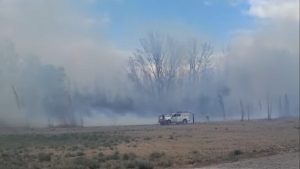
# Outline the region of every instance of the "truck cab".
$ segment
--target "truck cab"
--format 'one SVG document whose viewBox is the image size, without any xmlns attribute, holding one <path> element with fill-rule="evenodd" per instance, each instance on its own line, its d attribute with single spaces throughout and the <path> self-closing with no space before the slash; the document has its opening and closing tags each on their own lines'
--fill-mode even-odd
<svg viewBox="0 0 300 169">
<path fill-rule="evenodd" d="M 161 125 L 178 124 L 187 124 L 191 122 L 194 118 L 193 119 L 193 114 L 189 112 L 178 112 L 176 113 L 168 114 L 164 114 L 159 116 L 159 122 Z"/>
<path fill-rule="evenodd" d="M 172 114 L 163 114 L 159 116 L 159 123 L 162 125 L 167 125 L 171 123 L 171 120 Z"/>
<path fill-rule="evenodd" d="M 178 112 L 174 114 L 173 114 L 171 118 L 171 123 L 174 123 L 179 124 L 177 123 L 187 124 L 190 120 L 190 113 L 186 112 Z"/>
</svg>

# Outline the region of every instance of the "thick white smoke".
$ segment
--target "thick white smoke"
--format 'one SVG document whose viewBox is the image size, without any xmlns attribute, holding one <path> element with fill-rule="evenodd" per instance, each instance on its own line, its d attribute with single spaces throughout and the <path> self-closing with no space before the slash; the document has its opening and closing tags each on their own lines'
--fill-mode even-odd
<svg viewBox="0 0 300 169">
<path fill-rule="evenodd" d="M 43 0 L 39 1 L 31 0 L 0 0 L 0 124 L 24 125 L 28 123 L 36 125 L 54 124 L 65 124 L 80 123 L 81 118 L 98 117 L 112 119 L 117 119 L 124 115 L 125 123 L 130 123 L 130 116 L 147 117 L 152 117 L 158 114 L 179 110 L 189 110 L 197 113 L 197 118 L 204 118 L 210 116 L 216 119 L 224 118 L 224 112 L 228 118 L 240 118 L 241 109 L 251 112 L 252 117 L 266 118 L 269 104 L 272 108 L 272 116 L 292 115 L 299 114 L 299 0 L 247 0 L 249 7 L 245 13 L 255 18 L 255 29 L 236 30 L 223 54 L 213 59 L 209 72 L 200 83 L 190 85 L 185 78 L 176 81 L 169 93 L 160 98 L 154 98 L 144 93 L 133 85 L 127 75 L 128 67 L 128 58 L 136 51 L 124 51 L 105 38 L 103 32 L 109 25 L 111 21 L 107 15 L 91 16 L 84 7 L 91 1 L 80 1 L 81 5 L 77 7 L 71 0 L 57 1 Z M 192 48 L 185 38 L 176 35 L 172 44 L 177 47 L 169 47 L 170 61 L 184 60 Z M 183 66 L 175 71 L 178 78 L 182 74 L 188 67 Z M 221 53 L 216 46 L 213 56 Z M 119 119 L 111 122 L 121 124 Z"/>
</svg>

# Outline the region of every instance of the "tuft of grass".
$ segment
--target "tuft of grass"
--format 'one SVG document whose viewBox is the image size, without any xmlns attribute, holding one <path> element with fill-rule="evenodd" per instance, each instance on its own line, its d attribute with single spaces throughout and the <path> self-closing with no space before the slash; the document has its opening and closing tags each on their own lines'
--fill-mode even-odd
<svg viewBox="0 0 300 169">
<path fill-rule="evenodd" d="M 138 157 L 137 156 L 135 153 L 131 152 L 123 154 L 123 160 L 127 160 L 125 159 L 130 160 L 134 160 Z"/>
<path fill-rule="evenodd" d="M 146 137 L 145 136 L 144 140 L 148 141 L 152 139 L 150 137 Z"/>
<path fill-rule="evenodd" d="M 85 155 L 84 152 L 80 151 L 75 154 L 78 156 L 84 156 Z"/>
<path fill-rule="evenodd" d="M 93 159 L 89 159 L 84 157 L 79 157 L 75 159 L 74 159 L 73 163 L 76 165 L 85 167 L 89 169 L 97 169 L 101 166 L 100 165 L 97 160 Z"/>
<path fill-rule="evenodd" d="M 40 153 L 39 152 L 38 157 L 39 162 L 47 162 L 51 161 L 51 154 L 49 153 Z"/>
<path fill-rule="evenodd" d="M 160 161 L 156 164 L 159 166 L 165 168 L 173 166 L 172 165 L 172 161 L 169 159 L 165 159 Z"/>
<path fill-rule="evenodd" d="M 234 150 L 233 153 L 233 155 L 237 156 L 242 154 L 244 153 L 240 150 Z"/>
<path fill-rule="evenodd" d="M 175 138 L 173 137 L 175 136 L 171 135 L 170 134 L 169 139 L 173 140 Z"/>
<path fill-rule="evenodd" d="M 154 160 L 158 160 L 164 156 L 165 156 L 165 153 L 163 152 L 152 152 L 149 156 L 149 160 L 154 161 Z"/>
<path fill-rule="evenodd" d="M 117 151 L 116 150 L 113 154 L 102 157 L 107 161 L 108 160 L 119 160 L 121 158 L 119 152 Z"/>
<path fill-rule="evenodd" d="M 68 153 L 65 154 L 65 157 L 76 157 L 76 154 L 68 152 Z"/>
<path fill-rule="evenodd" d="M 200 155 L 199 151 L 195 150 L 192 150 L 190 153 L 191 155 L 189 163 L 191 164 L 200 163 L 202 162 L 202 159 Z"/>
<path fill-rule="evenodd" d="M 238 159 L 240 156 L 241 155 L 244 153 L 242 151 L 237 149 L 238 150 L 235 150 L 229 153 L 227 157 L 227 160 L 234 161 L 238 160 Z"/>
<path fill-rule="evenodd" d="M 136 163 L 136 167 L 139 169 L 153 169 L 154 167 L 154 166 L 150 161 L 144 160 L 137 160 Z"/>
<path fill-rule="evenodd" d="M 98 155 L 98 157 L 103 157 L 105 155 L 101 152 L 99 152 Z"/>
<path fill-rule="evenodd" d="M 172 161 L 168 158 L 167 157 L 165 153 L 166 152 L 153 152 L 149 155 L 149 159 L 152 163 L 153 162 L 154 165 L 157 166 L 164 168 L 168 168 L 168 167 L 172 166 Z"/>
<path fill-rule="evenodd" d="M 125 160 L 129 160 L 129 156 L 126 152 L 125 155 L 124 153 L 122 159 Z"/>
<path fill-rule="evenodd" d="M 132 160 L 128 160 L 130 161 L 125 161 L 124 163 L 124 167 L 127 169 L 132 169 L 136 168 L 136 161 Z"/>
</svg>

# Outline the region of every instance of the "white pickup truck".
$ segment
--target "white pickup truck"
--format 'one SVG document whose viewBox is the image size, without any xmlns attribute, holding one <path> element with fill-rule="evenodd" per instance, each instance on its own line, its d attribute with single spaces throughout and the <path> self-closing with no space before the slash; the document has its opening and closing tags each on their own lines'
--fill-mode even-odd
<svg viewBox="0 0 300 169">
<path fill-rule="evenodd" d="M 161 125 L 178 124 L 183 124 L 194 123 L 194 115 L 192 113 L 188 112 L 176 112 L 178 113 L 164 114 L 159 116 L 159 122 Z"/>
</svg>

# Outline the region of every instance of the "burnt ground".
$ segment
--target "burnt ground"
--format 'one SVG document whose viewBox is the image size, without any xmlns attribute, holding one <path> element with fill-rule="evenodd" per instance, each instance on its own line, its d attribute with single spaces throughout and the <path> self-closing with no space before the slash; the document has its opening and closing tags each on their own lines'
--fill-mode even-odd
<svg viewBox="0 0 300 169">
<path fill-rule="evenodd" d="M 0 169 L 5 168 L 31 168 L 35 169 L 42 168 L 58 168 L 65 169 L 69 168 L 84 169 L 88 168 L 92 169 L 101 168 L 138 168 L 142 169 L 153 168 L 195 168 L 234 162 L 280 154 L 299 152 L 299 122 L 297 118 L 293 119 L 285 119 L 265 120 L 217 122 L 203 123 L 192 125 L 177 125 L 167 126 L 151 125 L 129 126 L 94 127 L 76 128 L 41 128 L 37 129 L 13 128 L 0 128 Z"/>
</svg>

